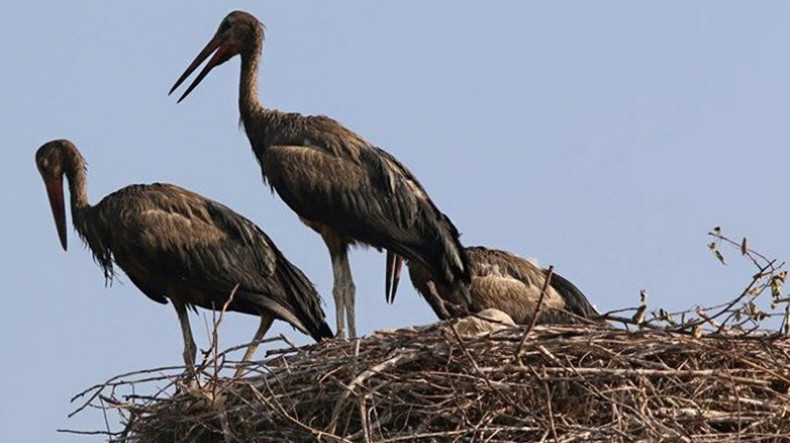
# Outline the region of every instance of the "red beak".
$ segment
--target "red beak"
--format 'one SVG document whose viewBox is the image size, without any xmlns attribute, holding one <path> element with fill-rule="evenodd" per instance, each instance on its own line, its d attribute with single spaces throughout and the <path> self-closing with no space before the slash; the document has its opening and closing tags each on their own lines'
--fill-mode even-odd
<svg viewBox="0 0 790 443">
<path fill-rule="evenodd" d="M 389 303 L 393 303 L 397 290 L 400 278 L 401 271 L 403 263 L 403 258 L 387 250 L 386 278 L 385 283 L 385 300 Z"/>
<path fill-rule="evenodd" d="M 53 178 L 45 181 L 45 184 L 53 215 L 60 241 L 64 250 L 67 250 L 66 220 L 65 215 L 64 198 L 62 178 Z"/>
<path fill-rule="evenodd" d="M 178 103 L 185 99 L 190 93 L 205 77 L 214 67 L 223 63 L 229 59 L 232 55 L 229 46 L 223 44 L 225 39 L 221 36 L 215 36 L 204 48 L 179 78 L 169 92 L 169 95 L 173 93 L 199 65 L 215 51 L 214 55 L 195 79 L 179 99 Z"/>
</svg>

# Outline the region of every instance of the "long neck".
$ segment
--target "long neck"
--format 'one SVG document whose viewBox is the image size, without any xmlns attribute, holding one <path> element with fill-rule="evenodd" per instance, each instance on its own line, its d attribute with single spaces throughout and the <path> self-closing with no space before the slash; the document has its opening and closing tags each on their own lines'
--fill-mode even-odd
<svg viewBox="0 0 790 443">
<path fill-rule="evenodd" d="M 256 36 L 252 41 L 241 53 L 241 72 L 239 98 L 239 107 L 242 120 L 249 127 L 248 122 L 262 111 L 264 107 L 260 100 L 258 92 L 258 69 L 263 43 L 262 36 Z"/>
<path fill-rule="evenodd" d="M 72 152 L 67 161 L 66 176 L 68 181 L 71 204 L 72 221 L 75 229 L 81 238 L 88 246 L 92 253 L 95 260 L 103 270 L 107 282 L 111 281 L 114 275 L 112 257 L 111 252 L 105 239 L 108 229 L 112 230 L 118 228 L 101 223 L 99 218 L 94 216 L 94 208 L 88 203 L 86 180 L 86 169 L 84 160 L 78 152 Z"/>
<path fill-rule="evenodd" d="M 86 169 L 84 161 L 77 153 L 69 159 L 69 166 L 66 170 L 66 177 L 68 181 L 71 206 L 72 219 L 76 230 L 84 237 L 87 233 L 87 229 L 85 217 L 90 207 L 87 194 L 86 177 Z"/>
</svg>

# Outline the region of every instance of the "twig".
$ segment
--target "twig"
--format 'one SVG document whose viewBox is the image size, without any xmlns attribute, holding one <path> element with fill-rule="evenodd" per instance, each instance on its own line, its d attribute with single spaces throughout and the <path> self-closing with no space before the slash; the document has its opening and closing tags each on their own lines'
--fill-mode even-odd
<svg viewBox="0 0 790 443">
<path fill-rule="evenodd" d="M 533 316 L 528 326 L 523 335 L 522 339 L 514 353 L 514 356 L 517 360 L 528 337 L 529 333 L 534 327 L 540 314 L 540 310 L 546 293 L 553 275 L 553 265 L 550 265 L 546 271 L 546 275 L 534 312 Z"/>
<path fill-rule="evenodd" d="M 546 394 L 546 402 L 548 418 L 549 418 L 550 429 L 554 439 L 555 443 L 557 443 L 560 441 L 558 435 L 554 422 L 554 415 L 552 409 L 552 405 L 551 392 L 547 382 L 544 380 L 543 384 Z"/>
</svg>

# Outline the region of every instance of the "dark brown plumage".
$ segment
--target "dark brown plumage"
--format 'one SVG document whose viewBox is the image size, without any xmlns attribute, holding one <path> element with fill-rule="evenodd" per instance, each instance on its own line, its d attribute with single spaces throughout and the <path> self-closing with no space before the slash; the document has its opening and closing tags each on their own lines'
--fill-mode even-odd
<svg viewBox="0 0 790 443">
<path fill-rule="evenodd" d="M 320 298 L 308 278 L 284 257 L 269 238 L 255 224 L 224 206 L 187 190 L 168 184 L 132 185 L 111 193 L 94 206 L 88 204 L 84 160 L 75 146 L 65 139 L 46 143 L 36 153 L 37 165 L 46 185 L 62 245 L 66 249 L 65 215 L 63 201 L 62 179 L 65 174 L 69 184 L 73 222 L 75 229 L 88 246 L 109 280 L 115 275 L 114 264 L 118 265 L 144 294 L 158 303 L 172 302 L 179 316 L 185 341 L 184 359 L 187 366 L 194 366 L 195 350 L 185 308 L 221 309 L 232 292 L 234 297 L 227 309 L 262 317 L 256 340 L 260 340 L 274 318 L 285 321 L 317 340 L 333 336 L 320 305 Z M 255 348 L 251 346 L 244 359 L 251 357 Z"/>
<path fill-rule="evenodd" d="M 345 334 L 344 316 L 348 318 L 349 336 L 355 336 L 354 303 L 354 288 L 347 256 L 348 246 L 356 242 L 374 246 L 423 265 L 448 295 L 461 304 L 465 304 L 470 278 L 466 256 L 458 239 L 458 232 L 449 219 L 434 204 L 418 181 L 399 161 L 334 120 L 324 116 L 305 116 L 268 109 L 260 103 L 257 91 L 257 68 L 263 41 L 263 28 L 256 18 L 247 13 L 236 11 L 225 17 L 213 38 L 173 86 L 171 93 L 210 55 L 214 55 L 179 100 L 183 100 L 212 68 L 238 54 L 241 58 L 240 105 L 241 118 L 254 152 L 260 164 L 264 179 L 305 223 L 322 235 L 332 258 L 338 334 Z"/>
<path fill-rule="evenodd" d="M 471 302 L 470 311 L 477 312 L 491 308 L 497 309 L 506 313 L 518 324 L 529 324 L 534 314 L 538 299 L 546 279 L 546 270 L 526 260 L 508 252 L 482 247 L 467 247 L 466 251 L 469 258 L 472 277 L 470 289 Z M 541 323 L 558 323 L 575 322 L 577 316 L 592 320 L 600 315 L 577 287 L 560 275 L 553 273 L 543 301 L 539 318 Z M 414 286 L 427 300 L 439 318 L 447 318 L 447 306 L 442 306 L 441 300 L 447 300 L 440 287 L 437 292 L 439 300 L 432 294 L 431 287 L 432 281 L 429 273 L 419 264 L 408 262 L 409 274 Z"/>
</svg>

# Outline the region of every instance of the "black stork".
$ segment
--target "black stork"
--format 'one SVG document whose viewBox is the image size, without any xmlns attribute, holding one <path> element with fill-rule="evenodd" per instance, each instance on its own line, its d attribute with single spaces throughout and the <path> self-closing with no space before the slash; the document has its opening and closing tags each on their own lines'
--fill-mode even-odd
<svg viewBox="0 0 790 443">
<path fill-rule="evenodd" d="M 388 251 L 388 276 L 395 255 L 421 264 L 426 268 L 452 304 L 464 307 L 468 306 L 468 287 L 470 277 L 466 255 L 459 241 L 458 231 L 447 216 L 440 211 L 411 172 L 394 157 L 327 116 L 306 116 L 266 108 L 260 101 L 257 89 L 258 66 L 264 38 L 263 25 L 250 13 L 235 11 L 224 18 L 214 36 L 172 87 L 170 94 L 206 59 L 214 54 L 178 101 L 182 101 L 205 77 L 212 69 L 237 55 L 241 58 L 239 101 L 241 120 L 263 173 L 263 178 L 304 222 L 321 235 L 330 253 L 334 276 L 333 296 L 335 301 L 338 336 L 345 335 L 344 315 L 347 319 L 349 336 L 356 337 L 354 310 L 355 289 L 348 260 L 348 247 L 356 242 Z"/>
<path fill-rule="evenodd" d="M 534 316 L 538 301 L 547 277 L 547 270 L 527 260 L 505 251 L 477 246 L 465 248 L 469 259 L 472 278 L 469 292 L 471 297 L 470 312 L 478 312 L 493 308 L 508 314 L 516 324 L 529 324 Z M 552 272 L 541 308 L 540 323 L 576 323 L 579 318 L 593 320 L 601 316 L 580 290 L 569 281 L 560 275 Z M 424 296 L 439 318 L 445 319 L 453 315 L 452 306 L 446 306 L 442 303 L 446 298 L 440 286 L 436 287 L 429 273 L 421 264 L 408 261 L 407 264 L 413 285 Z M 402 261 L 398 260 L 394 266 L 395 270 L 391 284 L 393 291 L 386 296 L 389 303 L 394 300 Z M 438 298 L 434 296 L 434 290 L 439 291 Z"/>
<path fill-rule="evenodd" d="M 93 206 L 88 202 L 84 159 L 74 144 L 66 140 L 55 140 L 45 144 L 36 152 L 36 163 L 44 181 L 62 248 L 67 249 L 66 220 L 64 205 L 63 176 L 68 182 L 74 228 L 89 248 L 108 281 L 115 276 L 114 263 L 124 270 L 130 280 L 149 298 L 164 305 L 170 299 L 178 315 L 184 339 L 183 358 L 189 372 L 194 373 L 196 348 L 189 325 L 187 308 L 221 309 L 232 293 L 229 310 L 260 316 L 260 326 L 242 361 L 251 359 L 259 341 L 275 319 L 283 320 L 318 341 L 333 336 L 321 307 L 321 300 L 311 282 L 298 268 L 287 260 L 263 231 L 250 221 L 222 205 L 195 193 L 170 184 L 130 185 L 112 193 Z"/>
</svg>

